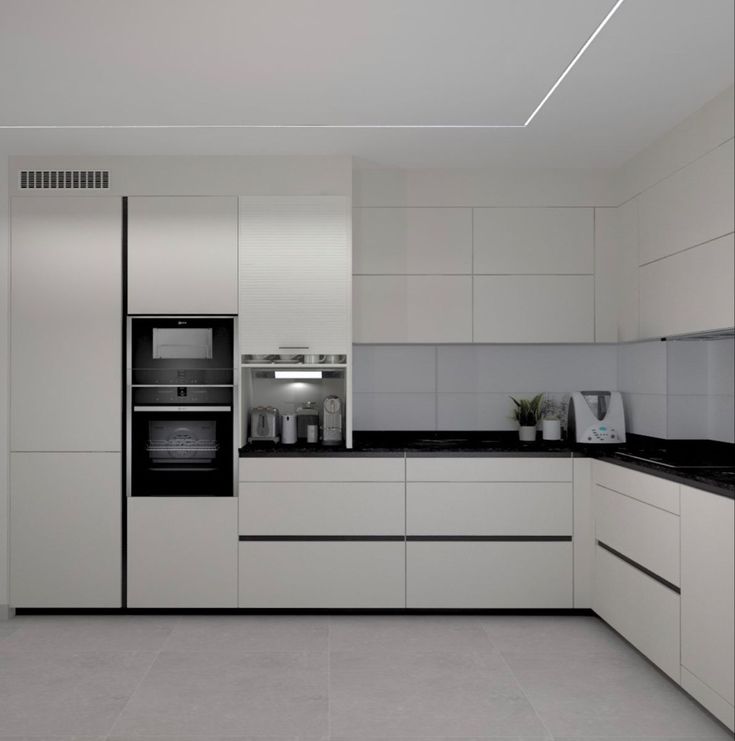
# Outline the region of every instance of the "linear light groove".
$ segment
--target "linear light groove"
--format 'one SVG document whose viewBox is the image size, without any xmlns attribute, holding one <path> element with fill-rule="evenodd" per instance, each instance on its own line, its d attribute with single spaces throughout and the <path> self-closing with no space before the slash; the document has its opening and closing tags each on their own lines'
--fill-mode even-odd
<svg viewBox="0 0 735 741">
<path fill-rule="evenodd" d="M 0 124 L 0 129 L 9 130 L 84 129 L 220 129 L 405 129 L 413 130 L 431 129 L 524 129 L 528 127 L 552 95 L 568 75 L 587 49 L 604 28 L 625 0 L 617 0 L 605 17 L 580 49 L 524 123 L 518 124 L 336 124 L 318 123 L 296 124 L 119 124 L 78 124 L 56 125 L 51 124 L 23 125 L 8 125 Z"/>
</svg>

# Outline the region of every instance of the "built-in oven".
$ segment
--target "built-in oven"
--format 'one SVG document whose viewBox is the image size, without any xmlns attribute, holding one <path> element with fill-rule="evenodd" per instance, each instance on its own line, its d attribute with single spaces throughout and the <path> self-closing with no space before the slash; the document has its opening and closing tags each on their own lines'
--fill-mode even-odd
<svg viewBox="0 0 735 741">
<path fill-rule="evenodd" d="M 232 496 L 236 494 L 237 468 L 236 448 L 238 375 L 235 371 L 234 339 L 235 323 L 233 317 L 131 317 L 128 321 L 127 445 L 126 450 L 127 493 L 131 496 Z"/>
</svg>

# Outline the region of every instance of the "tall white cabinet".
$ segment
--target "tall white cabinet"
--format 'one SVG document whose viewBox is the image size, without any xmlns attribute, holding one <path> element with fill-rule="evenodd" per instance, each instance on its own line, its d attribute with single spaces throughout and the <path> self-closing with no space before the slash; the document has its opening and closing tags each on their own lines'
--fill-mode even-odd
<svg viewBox="0 0 735 741">
<path fill-rule="evenodd" d="M 237 199 L 233 196 L 145 196 L 128 198 L 128 312 L 132 314 L 237 314 Z"/>
<path fill-rule="evenodd" d="M 348 198 L 340 196 L 257 197 L 240 197 L 239 315 L 240 351 L 249 354 L 349 354 L 351 342 L 351 222 Z"/>
<path fill-rule="evenodd" d="M 37 197 L 14 198 L 12 203 L 11 310 L 11 603 L 17 607 L 111 607 L 120 606 L 122 309 L 122 202 L 114 197 Z"/>
</svg>

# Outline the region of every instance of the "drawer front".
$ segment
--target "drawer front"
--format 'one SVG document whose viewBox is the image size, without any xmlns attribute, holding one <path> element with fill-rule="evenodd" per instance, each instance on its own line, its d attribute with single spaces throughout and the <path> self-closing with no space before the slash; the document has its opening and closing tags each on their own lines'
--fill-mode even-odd
<svg viewBox="0 0 735 741">
<path fill-rule="evenodd" d="M 596 538 L 600 541 L 676 586 L 680 585 L 680 518 L 676 515 L 651 506 L 596 484 L 594 504 Z"/>
<path fill-rule="evenodd" d="M 606 488 L 611 489 L 643 502 L 679 515 L 679 486 L 673 482 L 617 465 L 594 460 L 593 471 L 594 482 Z"/>
<path fill-rule="evenodd" d="M 596 548 L 596 574 L 593 601 L 594 611 L 659 667 L 676 681 L 680 682 L 680 599 L 678 594 L 602 548 Z"/>
<path fill-rule="evenodd" d="M 443 458 L 439 457 L 413 458 L 409 456 L 406 460 L 406 477 L 408 481 L 496 482 L 572 482 L 572 458 L 541 458 L 537 457 L 491 458 L 472 457 L 464 458 Z"/>
<path fill-rule="evenodd" d="M 332 482 L 306 483 L 285 482 L 267 483 L 241 483 L 239 489 L 239 532 L 243 535 L 403 535 L 405 515 L 404 485 L 400 483 Z"/>
<path fill-rule="evenodd" d="M 326 457 L 283 458 L 279 457 L 269 458 L 244 457 L 240 459 L 239 472 L 239 481 L 272 482 L 347 481 L 379 481 L 404 482 L 404 458 L 383 458 L 342 456 Z"/>
<path fill-rule="evenodd" d="M 474 609 L 573 608 L 572 542 L 464 542 L 408 541 L 407 546 L 407 608 L 443 608 Z"/>
<path fill-rule="evenodd" d="M 405 608 L 405 547 L 403 542 L 253 542 L 240 542 L 239 557 L 239 606 L 243 608 Z"/>
<path fill-rule="evenodd" d="M 406 504 L 407 516 L 407 533 L 414 535 L 485 535 L 514 536 L 573 535 L 573 495 L 571 483 L 461 483 L 419 482 L 407 484 Z"/>
</svg>

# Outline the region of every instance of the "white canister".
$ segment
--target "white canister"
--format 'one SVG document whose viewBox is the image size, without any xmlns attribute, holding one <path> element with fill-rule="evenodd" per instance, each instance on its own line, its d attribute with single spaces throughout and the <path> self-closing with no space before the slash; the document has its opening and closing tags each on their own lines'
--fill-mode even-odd
<svg viewBox="0 0 735 741">
<path fill-rule="evenodd" d="M 544 419 L 542 422 L 542 434 L 543 440 L 552 441 L 557 441 L 561 439 L 561 422 L 557 419 Z"/>
<path fill-rule="evenodd" d="M 283 444 L 295 444 L 297 441 L 297 425 L 296 414 L 283 414 L 281 418 L 282 427 L 281 434 L 281 440 Z"/>
<path fill-rule="evenodd" d="M 307 426 L 307 443 L 317 443 L 319 435 L 319 429 L 318 425 L 313 424 Z"/>
<path fill-rule="evenodd" d="M 322 356 L 318 354 L 304 354 L 304 364 L 320 364 Z"/>
</svg>

